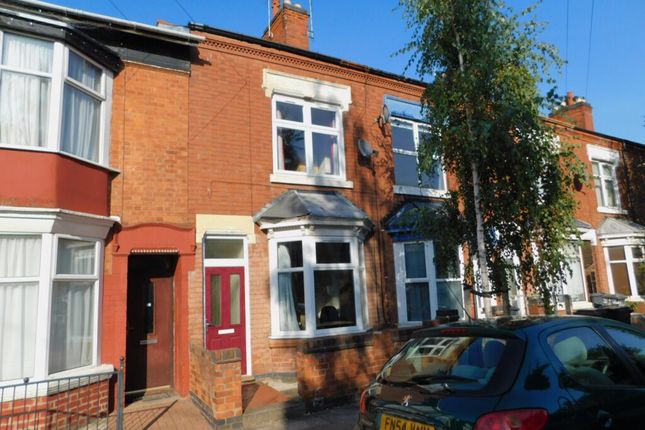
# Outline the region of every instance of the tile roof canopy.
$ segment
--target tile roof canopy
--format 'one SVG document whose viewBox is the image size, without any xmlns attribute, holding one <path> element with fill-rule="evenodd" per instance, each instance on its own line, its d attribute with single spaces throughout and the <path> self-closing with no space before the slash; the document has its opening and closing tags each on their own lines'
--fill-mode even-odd
<svg viewBox="0 0 645 430">
<path fill-rule="evenodd" d="M 637 223 L 627 220 L 615 218 L 606 218 L 598 230 L 598 235 L 601 236 L 612 235 L 635 236 L 645 236 L 645 227 Z"/>
<path fill-rule="evenodd" d="M 372 223 L 365 212 L 360 209 L 345 197 L 337 192 L 325 191 L 314 191 L 290 190 L 275 199 L 253 216 L 256 223 L 262 221 L 279 222 L 285 220 L 305 217 L 338 219 L 364 221 L 366 225 L 371 229 Z"/>
<path fill-rule="evenodd" d="M 407 232 L 413 230 L 418 220 L 419 213 L 423 211 L 432 211 L 441 207 L 442 203 L 435 202 L 424 200 L 406 200 L 394 213 L 385 220 L 384 225 L 385 230 L 391 233 L 400 232 Z"/>
<path fill-rule="evenodd" d="M 579 229 L 585 229 L 589 230 L 593 228 L 593 227 L 591 224 L 581 220 L 577 219 L 575 219 L 575 227 Z"/>
</svg>

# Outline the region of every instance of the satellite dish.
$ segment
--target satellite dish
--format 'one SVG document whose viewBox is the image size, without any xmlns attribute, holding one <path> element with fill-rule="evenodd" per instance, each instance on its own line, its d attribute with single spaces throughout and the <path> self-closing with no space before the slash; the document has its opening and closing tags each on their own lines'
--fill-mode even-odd
<svg viewBox="0 0 645 430">
<path fill-rule="evenodd" d="M 362 156 L 366 158 L 370 158 L 374 156 L 379 152 L 374 149 L 373 149 L 368 141 L 364 139 L 359 139 L 357 142 L 358 149 Z"/>
</svg>

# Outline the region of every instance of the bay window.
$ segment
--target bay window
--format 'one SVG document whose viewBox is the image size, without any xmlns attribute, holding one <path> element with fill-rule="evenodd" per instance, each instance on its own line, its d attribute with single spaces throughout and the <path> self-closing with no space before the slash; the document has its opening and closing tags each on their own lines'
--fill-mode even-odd
<svg viewBox="0 0 645 430">
<path fill-rule="evenodd" d="M 101 256 L 101 241 L 53 234 L 0 233 L 0 381 L 18 380 L 27 377 L 41 379 L 53 374 L 78 368 L 96 365 L 99 264 Z"/>
<path fill-rule="evenodd" d="M 614 292 L 628 296 L 645 296 L 645 245 L 636 243 L 618 243 L 614 242 L 611 246 L 605 246 L 605 253 L 609 266 L 610 281 Z"/>
<path fill-rule="evenodd" d="M 435 261 L 435 249 L 432 241 L 416 241 L 412 242 L 394 242 L 397 297 L 399 320 L 401 324 L 417 323 L 435 318 L 437 309 L 456 309 L 463 319 L 464 299 L 463 295 L 460 253 L 456 251 L 453 257 L 457 267 L 454 269 L 442 261 Z"/>
<path fill-rule="evenodd" d="M 272 267 L 272 305 L 273 335 L 277 337 L 303 337 L 356 331 L 363 329 L 362 266 L 362 245 L 357 238 L 341 236 L 304 236 L 297 232 L 271 240 L 271 252 L 270 263 Z"/>
<path fill-rule="evenodd" d="M 111 93 L 112 78 L 110 73 L 77 52 L 59 42 L 6 32 L 0 32 L 1 43 L 0 80 L 0 146 L 58 151 L 92 162 L 104 165 L 108 164 L 107 149 L 109 121 L 109 97 Z"/>
</svg>

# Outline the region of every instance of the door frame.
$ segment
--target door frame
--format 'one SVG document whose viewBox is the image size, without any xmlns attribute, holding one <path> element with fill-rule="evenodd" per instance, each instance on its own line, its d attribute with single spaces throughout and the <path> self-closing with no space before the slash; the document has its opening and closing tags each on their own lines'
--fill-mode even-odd
<svg viewBox="0 0 645 430">
<path fill-rule="evenodd" d="M 244 306 L 246 357 L 246 375 L 252 375 L 252 357 L 251 334 L 250 305 L 249 259 L 248 254 L 248 235 L 239 233 L 230 233 L 212 232 L 206 231 L 202 239 L 202 334 L 202 345 L 206 349 L 206 335 L 207 331 L 206 322 L 206 269 L 210 268 L 225 267 L 242 267 L 244 275 L 244 287 L 245 301 Z M 243 240 L 243 258 L 239 259 L 207 259 L 205 255 L 205 239 L 234 240 Z"/>
</svg>

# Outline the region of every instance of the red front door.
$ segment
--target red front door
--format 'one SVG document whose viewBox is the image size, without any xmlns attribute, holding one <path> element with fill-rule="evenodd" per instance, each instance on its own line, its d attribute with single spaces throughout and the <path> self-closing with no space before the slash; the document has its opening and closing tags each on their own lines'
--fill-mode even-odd
<svg viewBox="0 0 645 430">
<path fill-rule="evenodd" d="M 206 275 L 206 347 L 210 350 L 215 350 L 229 348 L 239 348 L 241 355 L 241 366 L 242 374 L 246 374 L 246 338 L 245 315 L 244 278 L 244 267 L 228 268 L 206 268 Z"/>
</svg>

